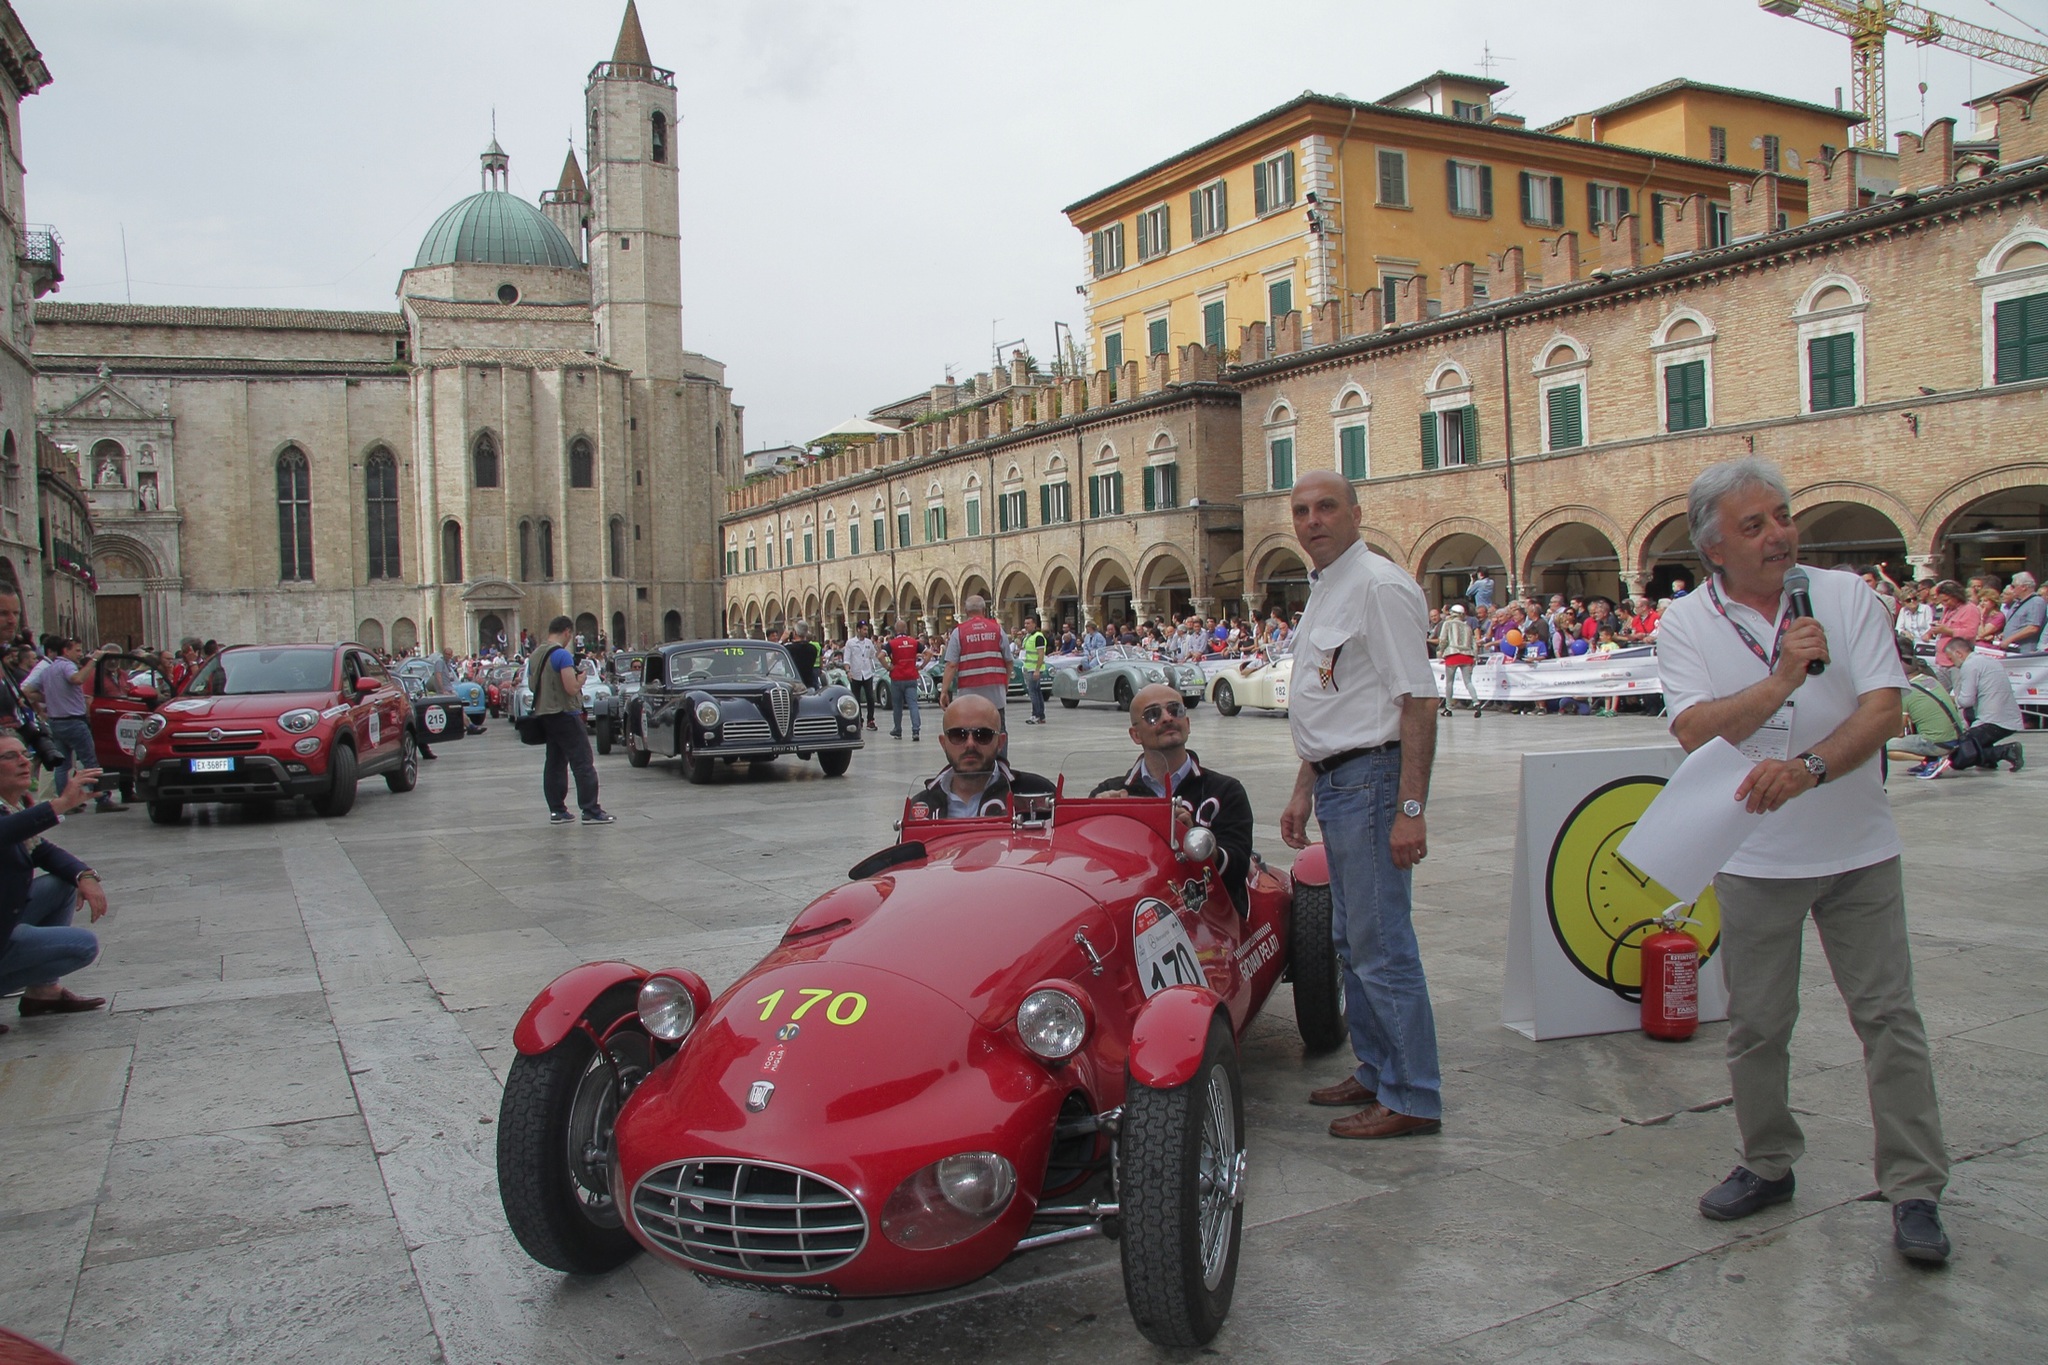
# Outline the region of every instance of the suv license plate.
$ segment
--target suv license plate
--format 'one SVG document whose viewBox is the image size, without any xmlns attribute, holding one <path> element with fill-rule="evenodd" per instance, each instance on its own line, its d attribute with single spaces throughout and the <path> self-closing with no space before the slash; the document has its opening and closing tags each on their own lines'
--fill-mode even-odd
<svg viewBox="0 0 2048 1365">
<path fill-rule="evenodd" d="M 189 760 L 189 771 L 193 773 L 225 773 L 234 771 L 234 759 L 230 757 L 219 757 L 217 758 L 194 758 Z"/>
</svg>

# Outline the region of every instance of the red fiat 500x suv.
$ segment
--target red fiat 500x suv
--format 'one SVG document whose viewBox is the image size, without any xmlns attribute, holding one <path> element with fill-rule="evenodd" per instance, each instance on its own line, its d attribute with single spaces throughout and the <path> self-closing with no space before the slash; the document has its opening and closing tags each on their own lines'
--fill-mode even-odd
<svg viewBox="0 0 2048 1365">
<path fill-rule="evenodd" d="M 141 728 L 135 748 L 136 787 L 155 824 L 176 824 L 188 802 L 217 802 L 259 806 L 305 795 L 322 816 L 343 816 L 353 807 L 359 777 L 382 774 L 392 792 L 411 791 L 418 778 L 418 750 L 410 726 L 411 708 L 402 689 L 364 646 L 345 643 L 336 645 L 238 646 L 225 649 L 202 666 L 178 697 L 164 704 Z"/>
</svg>

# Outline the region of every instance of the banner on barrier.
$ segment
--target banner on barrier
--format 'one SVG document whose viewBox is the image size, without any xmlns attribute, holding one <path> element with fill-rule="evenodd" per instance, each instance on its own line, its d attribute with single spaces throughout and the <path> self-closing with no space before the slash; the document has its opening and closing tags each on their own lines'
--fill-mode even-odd
<svg viewBox="0 0 2048 1365">
<path fill-rule="evenodd" d="M 1657 695 L 1661 689 L 1654 646 L 1643 645 L 1604 655 L 1587 655 L 1525 663 L 1499 656 L 1482 659 L 1475 665 L 1473 680 L 1481 700 L 1514 702 L 1577 698 Z M 1431 661 L 1440 697 L 1446 669 L 1441 661 Z M 1465 695 L 1462 678 L 1455 684 L 1459 697 Z"/>
<path fill-rule="evenodd" d="M 1640 988 L 1640 924 L 1663 913 L 1677 898 L 1616 857 L 1616 850 L 1685 756 L 1672 745 L 1523 755 L 1512 881 L 1509 940 L 1503 998 L 1503 1024 L 1537 1040 L 1639 1029 L 1641 1007 L 1616 992 Z M 1727 994 L 1720 958 L 1719 908 L 1710 886 L 1688 913 L 1703 924 L 1686 927 L 1702 944 L 1697 987 L 1701 1022 L 1727 1018 Z"/>
</svg>

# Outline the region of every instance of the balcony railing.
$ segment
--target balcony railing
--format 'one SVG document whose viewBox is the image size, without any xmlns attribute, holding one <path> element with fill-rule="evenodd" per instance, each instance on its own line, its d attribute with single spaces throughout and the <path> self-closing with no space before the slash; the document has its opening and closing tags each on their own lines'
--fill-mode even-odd
<svg viewBox="0 0 2048 1365">
<path fill-rule="evenodd" d="M 674 71 L 667 69 L 635 63 L 603 62 L 594 67 L 590 74 L 590 81 L 613 79 L 646 81 L 660 85 L 674 87 Z"/>
<path fill-rule="evenodd" d="M 62 238 L 55 228 L 48 225 L 30 225 L 25 228 L 19 266 L 32 278 L 35 296 L 40 298 L 62 281 Z"/>
</svg>

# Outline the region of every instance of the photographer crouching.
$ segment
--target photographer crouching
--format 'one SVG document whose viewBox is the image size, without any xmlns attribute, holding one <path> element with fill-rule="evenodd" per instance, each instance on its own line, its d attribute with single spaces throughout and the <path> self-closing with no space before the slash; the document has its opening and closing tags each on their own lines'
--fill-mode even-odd
<svg viewBox="0 0 2048 1365">
<path fill-rule="evenodd" d="M 30 804 L 36 764 L 18 732 L 0 730 L 0 994 L 23 990 L 19 1011 L 23 1017 L 91 1011 L 105 1003 L 103 999 L 78 996 L 59 985 L 60 978 L 92 964 L 100 954 L 97 937 L 89 930 L 71 927 L 77 903 L 84 900 L 95 922 L 108 911 L 104 891 L 94 870 L 41 836 L 93 798 L 98 769 L 75 769 L 63 791 L 46 803 Z"/>
</svg>

